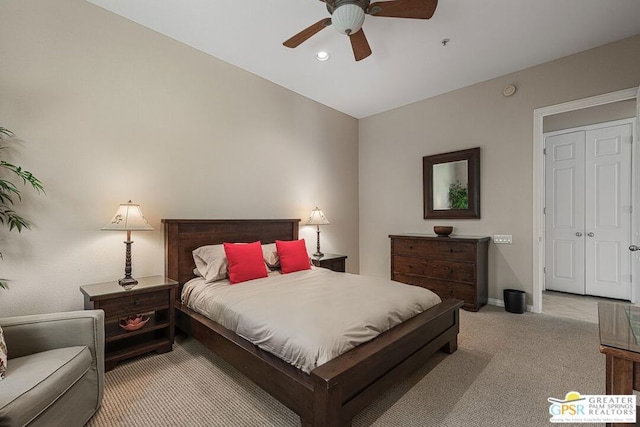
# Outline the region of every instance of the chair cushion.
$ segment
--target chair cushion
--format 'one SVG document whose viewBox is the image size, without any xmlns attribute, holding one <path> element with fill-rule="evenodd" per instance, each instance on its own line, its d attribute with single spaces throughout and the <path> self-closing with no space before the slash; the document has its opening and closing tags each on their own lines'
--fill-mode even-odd
<svg viewBox="0 0 640 427">
<path fill-rule="evenodd" d="M 92 359 L 90 351 L 87 346 L 73 346 L 46 351 L 12 359 L 8 367 L 5 379 L 0 382 L 0 425 L 17 425 L 21 426 L 27 424 L 50 406 L 90 369 Z"/>
</svg>

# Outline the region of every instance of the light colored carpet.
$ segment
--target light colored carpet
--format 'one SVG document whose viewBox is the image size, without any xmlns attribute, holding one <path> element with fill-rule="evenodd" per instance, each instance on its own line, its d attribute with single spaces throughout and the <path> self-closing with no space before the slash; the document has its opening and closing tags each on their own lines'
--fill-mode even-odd
<svg viewBox="0 0 640 427">
<path fill-rule="evenodd" d="M 507 313 L 502 308 L 487 306 L 477 313 L 461 312 L 461 328 L 458 351 L 450 356 L 439 352 L 420 370 L 381 397 L 353 420 L 353 426 L 433 426 L 454 427 L 487 426 L 550 426 L 547 397 L 563 398 L 568 391 L 577 391 L 582 394 L 604 394 L 604 356 L 599 353 L 597 324 L 532 313 L 517 314 Z M 179 336 L 173 351 L 162 355 L 152 354 L 121 363 L 107 374 L 104 400 L 101 408 L 87 425 L 93 427 L 114 426 L 300 426 L 299 417 L 193 339 Z"/>
</svg>

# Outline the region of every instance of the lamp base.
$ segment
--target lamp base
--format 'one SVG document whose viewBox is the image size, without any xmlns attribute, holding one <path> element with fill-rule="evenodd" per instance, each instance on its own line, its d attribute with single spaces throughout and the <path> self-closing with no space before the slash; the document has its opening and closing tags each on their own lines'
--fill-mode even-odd
<svg viewBox="0 0 640 427">
<path fill-rule="evenodd" d="M 125 290 L 129 290 L 136 286 L 139 282 L 137 280 L 131 277 L 126 277 L 118 280 L 119 285 L 123 287 Z"/>
<path fill-rule="evenodd" d="M 317 245 L 316 249 L 317 249 L 313 256 L 316 258 L 320 258 L 324 256 L 325 255 L 321 252 L 320 251 L 320 229 L 318 224 L 317 227 Z"/>
</svg>

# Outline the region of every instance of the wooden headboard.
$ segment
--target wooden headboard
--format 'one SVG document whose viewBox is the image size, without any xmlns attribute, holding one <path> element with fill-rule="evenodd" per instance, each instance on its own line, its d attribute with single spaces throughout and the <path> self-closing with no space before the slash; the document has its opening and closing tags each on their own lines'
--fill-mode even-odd
<svg viewBox="0 0 640 427">
<path fill-rule="evenodd" d="M 195 266 L 192 254 L 193 250 L 201 246 L 219 244 L 226 242 L 241 243 L 246 243 L 259 240 L 264 244 L 273 243 L 277 240 L 298 240 L 299 219 L 232 220 L 172 219 L 161 219 L 164 226 L 165 268 L 165 276 L 178 281 L 180 285 L 180 290 L 177 294 L 180 299 L 182 287 L 186 282 L 194 277 L 193 270 Z"/>
</svg>

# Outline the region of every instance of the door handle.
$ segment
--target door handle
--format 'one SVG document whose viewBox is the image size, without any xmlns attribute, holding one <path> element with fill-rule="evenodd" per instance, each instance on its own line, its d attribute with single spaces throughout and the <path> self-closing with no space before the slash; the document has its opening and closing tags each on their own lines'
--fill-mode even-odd
<svg viewBox="0 0 640 427">
<path fill-rule="evenodd" d="M 589 232 L 588 234 L 587 232 L 587 236 L 592 237 L 594 237 L 594 233 L 593 232 Z"/>
<path fill-rule="evenodd" d="M 640 250 L 640 246 L 634 245 L 633 244 L 629 246 L 629 250 L 633 252 L 638 251 Z"/>
<path fill-rule="evenodd" d="M 582 235 L 582 233 L 580 232 L 576 232 L 576 236 L 579 237 L 583 236 Z"/>
</svg>

